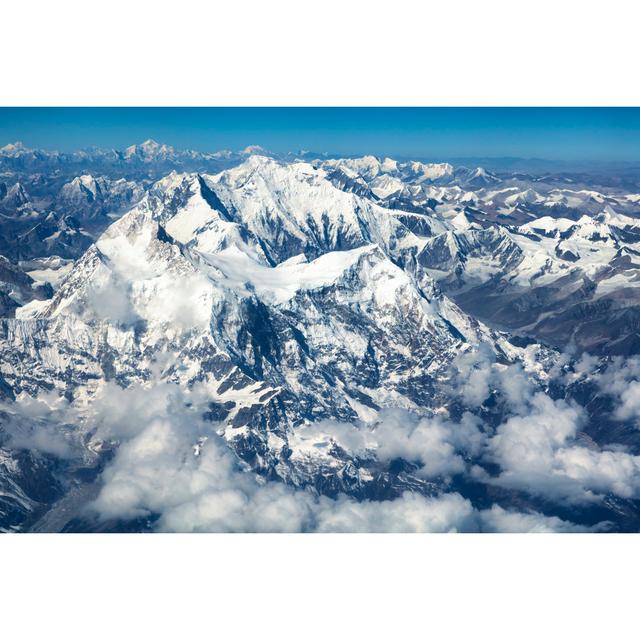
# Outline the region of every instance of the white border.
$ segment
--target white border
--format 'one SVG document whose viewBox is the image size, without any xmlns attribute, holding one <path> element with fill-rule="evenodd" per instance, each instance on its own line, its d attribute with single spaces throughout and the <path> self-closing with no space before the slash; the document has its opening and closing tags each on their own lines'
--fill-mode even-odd
<svg viewBox="0 0 640 640">
<path fill-rule="evenodd" d="M 3 105 L 218 105 L 385 105 L 504 105 L 624 105 L 640 105 L 640 84 L 637 80 L 639 5 L 625 0 L 592 1 L 544 0 L 524 4 L 506 0 L 419 2 L 415 0 L 326 0 L 305 3 L 298 0 L 155 1 L 115 0 L 107 2 L 22 0 L 3 4 L 1 45 Z"/>
<path fill-rule="evenodd" d="M 637 633 L 635 576 L 640 568 L 636 536 L 532 535 L 286 535 L 65 535 L 4 536 L 0 542 L 3 553 L 0 586 L 3 637 L 104 638 L 269 638 L 307 640 L 334 638 L 477 638 L 508 639 L 636 637 Z"/>
<path fill-rule="evenodd" d="M 66 0 L 39 2 L 24 0 L 3 5 L 0 44 L 2 105 L 615 105 L 640 106 L 640 84 L 637 80 L 638 6 L 623 0 L 568 2 L 554 0 L 417 3 L 406 0 L 295 2 L 291 0 L 217 2 L 113 0 L 107 3 Z M 638 573 L 637 536 L 484 535 L 366 536 L 215 535 L 169 536 L 0 536 L 0 627 L 3 637 L 189 638 L 202 635 L 224 638 L 404 638 L 417 635 L 436 638 L 635 638 L 635 577 Z"/>
</svg>

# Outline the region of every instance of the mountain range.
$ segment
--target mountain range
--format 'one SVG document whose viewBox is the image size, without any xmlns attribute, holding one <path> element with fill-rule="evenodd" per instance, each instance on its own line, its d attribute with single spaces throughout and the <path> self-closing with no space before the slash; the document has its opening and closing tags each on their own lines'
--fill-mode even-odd
<svg viewBox="0 0 640 640">
<path fill-rule="evenodd" d="M 312 154 L 270 154 L 255 146 L 239 152 L 199 153 L 147 141 L 120 151 L 43 152 L 12 143 L 0 149 L 0 526 L 7 531 L 286 530 L 637 531 L 640 527 L 639 351 L 640 193 L 608 177 L 563 173 L 539 175 L 380 157 L 336 158 Z"/>
</svg>

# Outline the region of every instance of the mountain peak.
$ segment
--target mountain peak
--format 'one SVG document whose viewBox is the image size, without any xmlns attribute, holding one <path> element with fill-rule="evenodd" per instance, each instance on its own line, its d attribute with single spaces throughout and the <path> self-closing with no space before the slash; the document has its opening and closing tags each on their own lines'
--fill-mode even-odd
<svg viewBox="0 0 640 640">
<path fill-rule="evenodd" d="M 138 146 L 146 151 L 154 151 L 165 148 L 169 148 L 167 145 L 159 143 L 152 139 L 148 139 Z"/>
<path fill-rule="evenodd" d="M 0 154 L 5 155 L 13 155 L 30 150 L 20 141 L 15 141 L 17 142 L 7 144 L 0 149 Z"/>
<path fill-rule="evenodd" d="M 17 206 L 22 206 L 30 201 L 30 196 L 26 191 L 24 187 L 20 182 L 16 182 L 15 184 L 8 189 L 4 199 L 13 202 Z"/>
<path fill-rule="evenodd" d="M 239 152 L 242 155 L 269 155 L 270 152 L 263 147 L 259 145 L 249 145 Z"/>
<path fill-rule="evenodd" d="M 161 144 L 152 139 L 148 139 L 140 144 L 135 144 L 130 146 L 125 149 L 124 156 L 127 159 L 134 157 L 138 157 L 149 160 L 156 159 L 165 156 L 174 152 L 174 149 L 170 146 L 165 144 Z"/>
</svg>

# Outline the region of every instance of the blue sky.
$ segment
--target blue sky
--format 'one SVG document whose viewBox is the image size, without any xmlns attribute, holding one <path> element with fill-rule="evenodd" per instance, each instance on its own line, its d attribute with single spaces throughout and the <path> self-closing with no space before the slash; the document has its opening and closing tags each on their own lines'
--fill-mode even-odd
<svg viewBox="0 0 640 640">
<path fill-rule="evenodd" d="M 0 108 L 0 145 L 20 140 L 29 146 L 66 151 L 89 146 L 121 148 L 150 138 L 181 148 L 202 150 L 239 149 L 255 143 L 277 152 L 305 149 L 317 152 L 384 155 L 436 159 L 465 156 L 484 157 L 514 156 L 527 158 L 534 157 L 555 160 L 640 160 L 640 108 L 370 108 L 364 107 L 302 108 Z"/>
</svg>

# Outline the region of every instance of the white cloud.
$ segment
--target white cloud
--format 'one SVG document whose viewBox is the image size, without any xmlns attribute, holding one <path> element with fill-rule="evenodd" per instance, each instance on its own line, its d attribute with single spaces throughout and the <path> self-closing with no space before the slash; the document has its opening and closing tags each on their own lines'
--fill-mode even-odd
<svg viewBox="0 0 640 640">
<path fill-rule="evenodd" d="M 324 443 L 331 440 L 352 455 L 371 455 L 384 462 L 400 458 L 419 464 L 417 475 L 426 478 L 447 477 L 466 472 L 465 456 L 478 455 L 486 438 L 479 428 L 480 421 L 469 413 L 465 413 L 459 423 L 454 423 L 441 416 L 422 417 L 404 409 L 387 409 L 379 411 L 374 421 L 367 424 L 357 424 L 323 421 L 302 427 L 290 445 L 295 449 L 300 444 L 313 451 L 313 443 Z M 327 449 L 316 449 L 315 455 L 322 456 Z"/>
<path fill-rule="evenodd" d="M 200 419 L 207 398 L 205 390 L 197 386 L 189 390 L 171 384 L 161 383 L 123 388 L 108 382 L 87 405 L 71 405 L 52 393 L 34 399 L 24 395 L 1 408 L 12 417 L 4 426 L 13 446 L 25 446 L 65 457 L 73 453 L 71 436 L 61 425 L 83 423 L 85 434 L 91 427 L 94 439 L 120 443 L 101 477 L 102 488 L 91 508 L 102 518 L 126 519 L 153 514 L 158 515 L 157 529 L 169 531 L 516 531 L 564 531 L 583 530 L 570 523 L 536 513 L 516 513 L 497 506 L 479 513 L 469 501 L 456 493 L 444 493 L 431 498 L 410 492 L 390 501 L 357 501 L 343 494 L 335 500 L 276 482 L 266 482 L 241 468 L 235 455 L 215 431 L 217 427 Z M 372 423 L 347 424 L 325 421 L 298 430 L 312 443 L 332 440 L 354 455 L 376 456 L 383 463 L 399 457 L 418 463 L 417 475 L 430 479 L 469 474 L 477 480 L 542 496 L 561 504 L 600 500 L 607 493 L 629 498 L 640 496 L 640 458 L 621 449 L 600 450 L 583 447 L 577 436 L 587 417 L 581 408 L 563 400 L 554 400 L 534 388 L 520 368 L 504 371 L 491 364 L 491 385 L 498 385 L 512 414 L 493 432 L 468 412 L 457 423 L 441 415 L 423 418 L 404 410 L 382 410 Z M 500 470 L 492 476 L 478 466 L 491 460 Z"/>
<path fill-rule="evenodd" d="M 485 481 L 543 496 L 556 501 L 580 502 L 601 499 L 607 492 L 626 498 L 638 497 L 640 493 L 640 457 L 631 455 L 623 451 L 589 449 L 578 440 L 578 433 L 587 423 L 587 413 L 576 404 L 553 399 L 539 388 L 535 382 L 519 364 L 506 366 L 496 363 L 489 351 L 464 353 L 456 359 L 457 383 L 464 401 L 471 406 L 482 402 L 491 391 L 498 392 L 508 415 L 492 437 L 487 437 L 485 458 L 499 464 L 500 472 L 497 478 L 482 477 Z M 602 390 L 617 399 L 616 418 L 640 420 L 640 358 L 614 358 L 602 372 L 599 359 L 586 355 L 573 364 L 571 372 L 555 371 L 566 383 L 585 378 L 595 380 Z"/>
<path fill-rule="evenodd" d="M 274 482 L 260 483 L 253 474 L 240 470 L 233 454 L 209 425 L 200 421 L 197 409 L 197 390 L 192 396 L 172 385 L 160 385 L 150 388 L 121 389 L 115 385 L 107 385 L 96 402 L 91 417 L 99 422 L 97 438 L 119 438 L 121 444 L 102 476 L 103 486 L 92 507 L 102 518 L 130 518 L 159 513 L 158 529 L 169 531 L 463 531 L 477 530 L 477 520 L 471 503 L 457 494 L 446 494 L 430 498 L 408 493 L 395 500 L 379 502 L 354 500 L 344 495 L 335 500 Z M 207 438 L 201 447 L 194 448 L 194 444 L 203 438 Z M 333 425 L 335 432 L 347 431 L 345 427 Z M 439 427 L 424 426 L 418 428 L 438 431 Z M 108 407 L 118 407 L 115 413 L 108 412 Z"/>
<path fill-rule="evenodd" d="M 166 323 L 183 330 L 205 327 L 210 319 L 213 300 L 214 290 L 210 282 L 200 274 L 194 273 L 188 273 L 181 275 L 171 274 L 170 278 L 161 277 L 139 283 L 135 283 L 133 287 L 133 303 L 139 315 L 144 317 L 147 321 Z"/>
<path fill-rule="evenodd" d="M 523 409 L 537 389 L 532 379 L 518 362 L 508 366 L 495 361 L 495 355 L 487 349 L 480 349 L 463 353 L 456 357 L 453 366 L 456 382 L 455 387 L 466 404 L 471 408 L 478 408 L 495 391 L 500 392 L 507 407 L 516 412 Z"/>
<path fill-rule="evenodd" d="M 610 492 L 622 497 L 630 498 L 640 495 L 640 458 L 621 451 L 603 451 L 590 449 L 577 443 L 576 436 L 585 419 L 583 409 L 562 400 L 553 400 L 542 393 L 537 393 L 532 397 L 529 409 L 525 414 L 511 417 L 497 429 L 496 435 L 489 440 L 489 449 L 502 470 L 497 482 L 503 485 L 542 495 L 552 499 L 574 502 L 589 501 Z"/>
<path fill-rule="evenodd" d="M 103 474 L 103 487 L 93 507 L 105 518 L 129 518 L 152 513 L 161 514 L 157 525 L 164 530 L 253 531 L 372 530 L 473 530 L 479 526 L 471 504 L 459 496 L 448 494 L 433 498 L 407 494 L 391 502 L 358 502 L 344 495 L 335 501 L 277 483 L 264 483 L 239 468 L 235 456 L 210 425 L 200 419 L 201 400 L 198 389 L 188 392 L 175 385 L 122 389 L 110 383 L 93 405 L 91 419 L 99 425 L 96 437 L 121 441 L 114 458 Z M 621 451 L 593 451 L 577 443 L 576 436 L 585 416 L 581 409 L 562 400 L 553 400 L 541 392 L 529 395 L 520 391 L 522 380 L 514 375 L 513 402 L 521 413 L 510 417 L 490 436 L 480 430 L 478 419 L 466 413 L 458 424 L 440 417 L 421 418 L 402 410 L 381 411 L 375 424 L 356 425 L 325 421 L 305 428 L 305 437 L 325 442 L 331 439 L 355 455 L 372 454 L 382 461 L 402 458 L 420 463 L 417 475 L 431 479 L 469 472 L 467 460 L 491 459 L 500 466 L 498 477 L 481 476 L 483 480 L 562 502 L 577 503 L 598 499 L 610 492 L 623 497 L 635 497 L 640 491 L 640 458 Z M 515 519 L 504 517 L 504 525 L 512 528 Z M 205 441 L 196 454 L 195 443 Z"/>
<path fill-rule="evenodd" d="M 462 353 L 455 359 L 454 366 L 457 382 L 456 386 L 464 400 L 469 406 L 479 406 L 486 400 L 490 393 L 490 386 L 492 375 L 493 356 L 489 353 L 480 349 Z"/>
<path fill-rule="evenodd" d="M 131 300 L 131 285 L 114 273 L 101 273 L 101 278 L 96 278 L 94 286 L 88 288 L 85 299 L 78 301 L 78 310 L 82 316 L 90 315 L 90 319 L 105 319 L 116 324 L 125 325 L 133 324 L 139 319 Z"/>
<path fill-rule="evenodd" d="M 574 366 L 576 372 L 575 376 L 595 381 L 602 392 L 613 399 L 615 406 L 613 417 L 623 421 L 632 421 L 636 426 L 640 426 L 640 357 L 636 356 L 624 358 L 618 356 L 611 359 L 604 368 L 596 358 L 584 357 Z"/>
<path fill-rule="evenodd" d="M 577 525 L 571 522 L 563 520 L 557 517 L 547 517 L 537 512 L 523 513 L 506 510 L 496 504 L 489 509 L 480 512 L 480 518 L 483 532 L 526 533 L 573 533 L 605 530 L 607 525 L 604 523 L 595 527 L 588 527 Z"/>
<path fill-rule="evenodd" d="M 387 461 L 397 458 L 403 458 L 410 461 L 417 461 L 422 465 L 417 474 L 428 478 L 453 475 L 464 472 L 466 467 L 465 462 L 459 452 L 477 453 L 483 437 L 473 417 L 467 413 L 460 424 L 455 424 L 441 417 L 419 418 L 409 412 L 400 410 L 388 410 L 380 413 L 380 421 L 376 426 L 372 434 L 376 443 L 376 455 L 380 460 Z"/>
<path fill-rule="evenodd" d="M 8 437 L 7 446 L 16 449 L 27 449 L 54 455 L 60 458 L 66 458 L 72 456 L 74 439 L 65 427 L 65 422 L 71 418 L 72 411 L 66 399 L 53 392 L 45 392 L 34 398 L 25 393 L 19 394 L 14 402 L 6 402 L 0 403 L 0 428 Z"/>
<path fill-rule="evenodd" d="M 321 500 L 317 515 L 317 530 L 321 532 L 339 532 L 343 531 L 362 532 L 465 532 L 478 530 L 477 515 L 470 501 L 455 493 L 445 494 L 431 498 L 412 493 L 406 493 L 401 497 L 392 501 L 377 502 L 369 501 L 357 502 L 344 498 L 332 504 L 326 499 Z"/>
<path fill-rule="evenodd" d="M 614 416 L 622 420 L 627 420 L 632 419 L 637 422 L 640 417 L 640 382 L 634 380 L 629 382 L 624 389 L 619 395 L 619 406 L 616 408 Z"/>
</svg>

